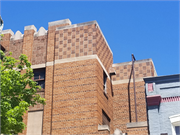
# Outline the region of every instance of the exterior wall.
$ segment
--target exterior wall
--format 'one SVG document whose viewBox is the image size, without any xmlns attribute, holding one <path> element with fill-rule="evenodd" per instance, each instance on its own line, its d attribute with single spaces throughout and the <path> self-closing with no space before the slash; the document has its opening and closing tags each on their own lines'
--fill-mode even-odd
<svg viewBox="0 0 180 135">
<path fill-rule="evenodd" d="M 21 54 L 22 54 L 23 48 L 23 39 L 18 39 L 20 40 L 11 40 L 10 43 L 9 47 L 9 51 L 12 52 L 12 57 L 15 57 L 13 58 L 18 59 Z"/>
<path fill-rule="evenodd" d="M 113 60 L 113 56 L 111 50 L 110 50 L 108 45 L 107 44 L 106 40 L 103 36 L 99 27 L 98 27 L 96 31 L 96 51 L 99 58 L 102 62 L 107 71 L 108 71 L 111 66 L 112 68 Z"/>
<path fill-rule="evenodd" d="M 131 81 L 129 82 L 132 67 L 131 63 L 133 62 L 124 62 L 126 63 L 113 64 L 113 68 L 115 69 L 116 73 L 117 74 L 112 77 L 113 81 L 112 83 L 113 85 L 113 90 L 114 94 L 113 101 L 113 105 L 114 111 L 113 109 L 114 123 L 114 128 L 119 128 L 123 133 L 127 133 L 131 135 L 140 134 L 148 134 L 148 126 L 146 125 L 142 126 L 144 127 L 132 128 L 128 128 L 127 125 L 129 123 L 134 123 L 136 122 L 134 96 L 133 75 L 131 77 Z M 144 60 L 136 61 L 134 64 L 135 78 L 136 92 L 136 96 L 137 116 L 137 122 L 147 122 L 146 102 L 144 82 L 143 77 L 151 76 L 155 76 L 155 69 L 154 67 L 151 59 L 146 59 L 148 60 Z"/>
<path fill-rule="evenodd" d="M 7 50 L 5 51 L 9 51 L 10 39 L 13 34 L 14 36 L 14 34 L 10 29 L 8 30 L 2 31 L 2 34 L 5 36 L 1 38 L 4 40 L 0 40 L 0 44 Z"/>
<path fill-rule="evenodd" d="M 180 88 L 179 75 L 171 75 L 167 76 L 157 77 L 148 78 L 144 79 L 146 83 L 146 90 L 147 98 L 150 98 L 154 96 L 158 95 L 162 98 L 161 99 L 158 105 L 149 105 L 148 108 L 149 130 L 151 135 L 158 135 L 162 133 L 168 133 L 168 135 L 175 135 L 173 134 L 172 133 L 172 124 L 170 120 L 170 117 L 175 115 L 179 115 L 180 113 Z M 148 88 L 148 84 L 150 84 L 153 83 L 153 91 L 149 91 Z"/>
<path fill-rule="evenodd" d="M 89 55 L 96 54 L 96 45 L 95 47 L 96 39 L 96 31 L 95 24 L 91 24 L 89 25 L 81 26 L 74 28 L 65 29 L 61 29 L 58 31 L 56 31 L 56 38 L 55 55 L 55 59 L 73 58 L 74 57 L 85 56 Z"/>
<path fill-rule="evenodd" d="M 108 104 L 107 100 L 103 94 L 103 90 L 100 87 L 99 83 L 102 84 L 103 80 L 101 74 L 102 68 L 96 58 L 91 60 L 86 60 L 56 64 L 55 63 L 54 76 L 53 102 L 52 125 L 52 134 L 63 134 L 67 133 L 72 134 L 82 134 L 84 133 L 99 134 L 98 129 L 98 124 L 102 124 L 102 110 L 103 108 L 106 112 L 112 120 L 112 113 L 109 106 L 113 104 Z M 110 94 L 109 96 L 112 102 L 112 97 Z M 113 126 L 111 129 L 113 130 Z M 107 90 L 110 91 L 110 89 Z"/>
<path fill-rule="evenodd" d="M 22 134 L 29 134 L 38 130 L 39 135 L 41 130 L 33 128 L 33 122 L 37 117 L 36 113 L 41 113 L 43 123 L 36 127 L 42 128 L 42 134 L 67 134 L 65 133 L 74 134 L 111 134 L 114 132 L 113 123 L 113 111 L 112 88 L 110 77 L 108 72 L 113 60 L 112 53 L 96 21 L 75 25 L 72 25 L 68 19 L 49 23 L 48 32 L 41 27 L 37 33 L 34 25 L 26 26 L 25 28 L 24 35 L 18 31 L 14 36 L 11 31 L 12 37 L 7 32 L 1 44 L 8 50 L 13 52 L 13 57 L 17 59 L 23 53 L 27 55 L 29 60 L 32 64 L 32 68 L 38 69 L 39 68 L 46 68 L 45 86 L 45 90 L 38 93 L 47 100 L 45 106 L 39 104 L 29 108 L 30 110 L 24 115 L 23 120 L 29 129 L 25 129 Z M 99 131 L 98 125 L 102 125 L 102 110 L 107 114 L 110 119 L 110 131 L 107 129 Z M 104 84 L 103 73 L 105 72 L 107 76 L 106 97 L 104 93 Z"/>
<path fill-rule="evenodd" d="M 71 25 L 70 19 L 66 19 L 49 23 L 48 31 L 41 27 L 37 33 L 34 25 L 26 26 L 25 28 L 24 35 L 17 31 L 15 35 L 9 31 L 5 31 L 5 36 L 1 42 L 2 45 L 9 51 L 13 51 L 13 57 L 18 58 L 21 53 L 23 53 L 27 55 L 32 64 L 32 69 L 46 68 L 45 85 L 45 90 L 38 93 L 47 100 L 45 107 L 39 104 L 33 107 L 30 107 L 29 114 L 34 118 L 33 113 L 43 112 L 42 125 L 42 134 L 93 134 L 105 134 L 103 135 L 113 134 L 114 129 L 118 128 L 129 135 L 133 135 L 137 134 L 146 135 L 148 134 L 148 128 L 147 124 L 138 127 L 136 126 L 130 128 L 126 125 L 129 123 L 134 124 L 135 120 L 134 89 L 133 90 L 132 76 L 129 84 L 129 78 L 131 71 L 131 62 L 127 62 L 118 64 L 113 64 L 113 54 L 96 21 L 94 21 L 78 24 Z M 136 97 L 138 122 L 147 122 L 145 91 L 143 77 L 157 76 L 153 63 L 151 59 L 135 61 Z M 110 119 L 110 127 L 103 126 L 102 115 L 103 117 L 102 110 L 106 113 Z M 32 125 L 33 121 L 28 121 L 28 111 L 24 116 L 24 120 L 25 124 Z M 104 86 L 104 80 L 103 76 L 104 72 L 107 76 L 106 89 L 107 93 L 105 93 Z M 116 75 L 111 76 L 109 72 L 111 68 L 115 70 Z M 31 133 L 26 128 L 23 132 L 23 134 Z"/>
<path fill-rule="evenodd" d="M 33 47 L 32 56 L 32 65 L 42 64 L 46 63 L 46 59 L 47 53 L 46 55 L 47 41 L 47 35 L 42 35 L 44 36 L 38 36 L 34 37 Z"/>
<path fill-rule="evenodd" d="M 46 104 L 44 108 L 43 126 L 43 134 L 52 134 L 52 113 L 53 95 L 53 83 L 54 75 L 53 77 L 54 71 L 54 65 L 53 67 L 54 61 L 54 54 L 55 44 L 54 46 L 55 40 L 55 31 L 57 27 L 66 26 L 66 25 L 70 25 L 70 21 L 69 24 L 65 19 L 65 24 L 62 19 L 62 21 L 54 22 L 49 23 L 48 32 L 48 39 L 46 57 L 46 71 L 45 88 L 45 94 Z"/>
</svg>

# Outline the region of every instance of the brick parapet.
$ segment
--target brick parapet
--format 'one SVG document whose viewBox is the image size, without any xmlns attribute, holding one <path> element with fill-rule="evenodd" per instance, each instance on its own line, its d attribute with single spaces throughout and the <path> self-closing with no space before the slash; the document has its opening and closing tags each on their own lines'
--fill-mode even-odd
<svg viewBox="0 0 180 135">
<path fill-rule="evenodd" d="M 43 35 L 41 36 L 36 36 L 35 35 L 33 44 L 32 57 L 32 65 L 34 65 L 46 63 L 46 56 L 47 40 L 47 35 Z"/>
<path fill-rule="evenodd" d="M 3 34 L 4 36 L 2 38 L 2 40 L 0 40 L 0 44 L 4 47 L 6 51 L 9 51 L 10 45 L 10 39 L 12 35 L 11 34 L 13 33 L 7 33 Z"/>
<path fill-rule="evenodd" d="M 32 62 L 32 53 L 33 47 L 34 35 L 35 31 L 31 29 L 30 30 L 26 30 L 24 31 L 23 46 L 23 52 L 22 50 L 23 54 L 27 55 L 29 61 Z"/>
<path fill-rule="evenodd" d="M 12 57 L 16 59 L 19 59 L 19 57 L 23 52 L 23 39 L 18 39 L 20 40 L 10 40 L 10 44 L 9 51 L 12 52 Z"/>
<path fill-rule="evenodd" d="M 147 59 L 143 60 L 135 61 L 134 66 L 135 75 L 135 79 L 137 78 L 141 78 L 146 77 L 155 76 L 157 75 L 155 69 L 154 65 L 151 59 Z M 126 63 L 113 64 L 113 68 L 115 69 L 116 73 L 117 74 L 112 77 L 113 81 L 122 80 L 129 79 L 132 67 L 132 62 L 124 62 Z"/>
</svg>

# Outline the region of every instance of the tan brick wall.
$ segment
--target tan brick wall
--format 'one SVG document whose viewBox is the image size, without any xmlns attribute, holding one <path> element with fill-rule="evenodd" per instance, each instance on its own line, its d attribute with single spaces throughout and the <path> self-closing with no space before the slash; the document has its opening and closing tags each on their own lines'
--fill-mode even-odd
<svg viewBox="0 0 180 135">
<path fill-rule="evenodd" d="M 45 36 L 40 36 L 34 37 L 33 47 L 32 58 L 32 65 L 34 65 L 46 63 L 46 56 L 47 40 L 47 35 L 43 35 Z"/>
<path fill-rule="evenodd" d="M 148 62 L 143 62 L 141 63 L 137 62 L 137 63 L 135 62 L 134 64 L 135 78 L 140 78 L 152 76 L 156 75 L 154 74 L 154 70 L 153 66 L 154 67 L 151 61 L 146 61 Z M 112 77 L 113 81 L 120 80 L 129 79 L 131 71 L 132 66 L 131 63 L 132 62 L 128 62 L 131 64 L 124 64 L 117 66 L 119 65 L 112 67 L 115 69 L 116 73 L 117 74 Z"/>
<path fill-rule="evenodd" d="M 126 83 L 114 84 L 113 87 L 114 96 L 113 99 L 113 106 L 114 128 L 118 128 L 129 135 L 134 135 L 139 134 L 148 135 L 148 127 L 138 128 L 133 128 L 127 129 L 126 124 L 132 122 L 136 122 L 134 96 L 134 86 L 132 81 L 129 85 L 128 80 L 130 76 L 131 70 L 131 63 L 123 63 L 121 64 L 114 64 L 113 67 L 117 74 L 112 77 L 114 82 L 126 80 L 128 82 Z M 134 69 L 135 73 L 135 77 L 136 83 L 135 81 L 136 91 L 136 98 L 137 114 L 137 118 L 138 122 L 147 121 L 146 99 L 145 96 L 145 88 L 144 84 L 143 77 L 152 76 L 154 76 L 154 68 L 152 63 L 149 59 L 145 61 L 139 62 L 135 62 L 135 67 Z M 129 101 L 128 92 L 128 88 L 129 90 L 130 95 L 130 99 Z M 131 76 L 131 80 L 133 80 L 133 76 Z M 143 81 L 138 81 L 136 80 L 140 79 Z"/>
<path fill-rule="evenodd" d="M 96 35 L 96 31 L 95 24 L 91 25 L 82 26 L 74 28 L 64 29 L 57 31 L 56 32 L 56 37 L 55 54 L 55 58 L 56 60 L 59 59 L 69 58 L 83 56 L 89 55 L 96 54 Z"/>
<path fill-rule="evenodd" d="M 39 103 L 33 107 L 31 107 L 33 106 L 29 107 L 29 111 L 43 110 L 44 107 L 45 106 Z M 37 94 L 38 94 L 42 97 L 44 98 L 44 92 L 43 91 L 41 92 L 37 92 Z"/>
<path fill-rule="evenodd" d="M 85 60 L 56 64 L 52 66 L 47 66 L 46 69 L 45 92 L 39 93 L 46 98 L 46 105 L 44 106 L 43 125 L 43 134 L 100 134 L 113 134 L 114 129 L 118 128 L 123 131 L 131 135 L 139 134 L 141 135 L 149 133 L 147 127 L 139 128 L 133 128 L 127 129 L 126 124 L 130 122 L 129 116 L 131 113 L 131 122 L 135 122 L 134 92 L 133 83 L 130 83 L 130 107 L 129 109 L 128 90 L 128 83 L 117 84 L 112 86 L 111 80 L 107 78 L 107 94 L 108 100 L 103 93 L 103 69 L 97 59 L 93 59 L 89 60 Z M 113 66 L 117 74 L 111 78 L 114 81 L 119 81 L 128 80 L 131 70 L 131 64 L 126 63 L 114 66 L 113 61 L 113 56 L 103 36 L 99 27 L 95 24 L 80 26 L 72 28 L 65 28 L 63 26 L 70 25 L 68 24 L 59 24 L 61 25 L 50 26 L 48 29 L 48 35 L 40 36 L 38 37 L 34 36 L 34 30 L 25 30 L 23 39 L 10 41 L 10 34 L 6 34 L 1 44 L 13 52 L 13 57 L 17 58 L 22 53 L 26 54 L 33 65 L 49 62 L 54 63 L 53 60 L 58 60 L 96 54 L 99 58 L 106 70 L 109 71 L 109 68 Z M 147 121 L 144 81 L 136 81 L 136 93 L 137 111 L 138 121 Z M 155 73 L 152 61 L 135 62 L 135 76 L 136 80 L 155 75 Z M 102 125 L 102 108 L 111 120 L 110 125 L 110 131 L 98 131 L 98 124 Z M 33 111 L 43 109 L 43 106 L 38 104 L 34 108 L 30 107 L 30 111 Z M 27 123 L 27 116 L 25 113 L 24 118 L 25 125 Z M 56 30 L 57 27 L 62 27 L 62 29 Z M 112 90 L 114 93 L 114 97 L 112 97 Z M 26 135 L 26 130 L 22 132 Z"/>
<path fill-rule="evenodd" d="M 23 44 L 23 54 L 27 55 L 29 61 L 32 62 L 32 52 L 33 48 L 34 34 L 35 31 L 33 30 L 26 30 L 24 31 Z"/>
<path fill-rule="evenodd" d="M 143 127 L 139 128 L 132 128 L 128 129 L 128 135 L 149 135 L 148 132 L 148 128 L 146 127 Z"/>
<path fill-rule="evenodd" d="M 11 34 L 9 33 L 5 34 L 4 33 L 4 38 L 3 36 L 1 41 L 0 39 L 0 44 L 7 50 L 5 51 L 9 51 L 10 41 Z"/>
<path fill-rule="evenodd" d="M 109 48 L 108 49 L 108 45 L 107 45 L 103 36 L 100 31 L 100 30 L 99 26 L 97 29 L 96 36 L 96 46 L 97 54 L 99 58 L 103 64 L 107 71 L 109 71 L 109 68 L 112 66 L 113 62 L 113 56 Z"/>
<path fill-rule="evenodd" d="M 51 130 L 51 119 L 52 115 L 51 117 L 52 101 L 52 92 L 53 76 L 53 66 L 48 66 L 46 67 L 45 86 L 45 93 L 46 105 L 44 107 L 43 123 L 43 134 L 48 134 L 46 135 L 50 134 Z"/>
<path fill-rule="evenodd" d="M 98 133 L 98 124 L 102 124 L 102 108 L 107 113 L 113 121 L 112 110 L 112 97 L 110 93 L 110 87 L 108 82 L 108 102 L 103 93 L 103 72 L 102 68 L 99 63 L 95 58 L 91 60 L 85 60 L 73 62 L 58 64 L 55 65 L 54 76 L 53 102 L 52 127 L 52 134 L 61 134 L 65 133 L 74 134 L 84 134 L 84 133 L 88 134 L 92 133 L 93 134 L 104 134 L 105 132 L 99 131 Z M 111 124 L 111 132 L 113 132 L 113 124 Z M 109 132 L 105 133 L 109 134 Z"/>
<path fill-rule="evenodd" d="M 12 57 L 16 58 L 14 59 L 19 59 L 19 57 L 22 53 L 23 49 L 23 39 L 18 39 L 20 40 L 11 40 L 10 42 L 10 46 L 9 51 L 12 52 Z"/>
<path fill-rule="evenodd" d="M 65 26 L 70 24 L 61 24 L 59 25 L 49 26 L 48 29 L 48 37 L 47 52 L 47 62 L 50 62 L 54 60 L 55 45 L 56 37 L 55 31 L 57 27 L 60 27 Z"/>
<path fill-rule="evenodd" d="M 46 68 L 46 72 L 45 89 L 45 93 L 46 105 L 44 107 L 43 124 L 43 134 L 51 134 L 52 128 L 52 122 L 51 124 L 52 118 L 52 103 L 53 81 L 54 77 L 53 74 L 54 74 L 53 70 L 54 66 L 49 66 L 47 67 Z M 47 50 L 46 61 L 48 62 L 52 62 L 54 59 L 54 49 L 55 43 L 54 45 L 55 39 L 55 31 L 57 27 L 60 27 L 65 26 L 70 24 L 59 24 L 61 25 L 56 25 L 48 27 L 48 33 L 47 46 Z"/>
<path fill-rule="evenodd" d="M 60 59 L 76 57 L 90 55 L 97 54 L 99 58 L 103 64 L 107 71 L 108 71 L 111 66 L 113 62 L 113 58 L 112 54 L 105 41 L 105 40 L 98 27 L 96 27 L 96 24 L 92 24 L 90 25 L 80 26 L 75 28 L 61 29 L 63 30 L 56 31 L 55 53 L 55 58 L 56 60 Z"/>
</svg>

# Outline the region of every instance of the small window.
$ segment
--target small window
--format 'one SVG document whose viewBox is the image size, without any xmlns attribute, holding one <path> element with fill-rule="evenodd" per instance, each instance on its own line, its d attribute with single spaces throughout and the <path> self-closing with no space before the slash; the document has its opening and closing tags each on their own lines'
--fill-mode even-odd
<svg viewBox="0 0 180 135">
<path fill-rule="evenodd" d="M 4 53 L 6 50 L 1 44 L 0 46 L 1 46 L 1 49 Z"/>
<path fill-rule="evenodd" d="M 39 84 L 43 90 L 44 88 L 45 90 L 45 68 L 41 68 L 43 69 L 35 69 L 33 70 L 34 76 L 34 81 L 36 81 L 38 86 Z"/>
<path fill-rule="evenodd" d="M 104 110 L 102 110 L 102 125 L 108 125 L 110 128 L 110 119 L 106 113 L 105 114 Z"/>
<path fill-rule="evenodd" d="M 105 72 L 103 70 L 103 82 L 104 80 L 103 85 L 103 89 L 105 94 L 107 94 L 107 76 Z"/>
<path fill-rule="evenodd" d="M 175 126 L 175 129 L 176 135 L 180 135 L 180 126 Z"/>
</svg>

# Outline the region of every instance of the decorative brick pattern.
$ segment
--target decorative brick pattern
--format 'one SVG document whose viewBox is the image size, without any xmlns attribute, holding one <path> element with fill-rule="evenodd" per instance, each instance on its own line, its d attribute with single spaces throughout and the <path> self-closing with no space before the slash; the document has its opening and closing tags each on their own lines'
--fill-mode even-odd
<svg viewBox="0 0 180 135">
<path fill-rule="evenodd" d="M 133 83 L 124 83 L 112 85 L 112 81 L 119 82 L 122 80 L 128 81 L 131 71 L 131 62 L 117 64 L 113 64 L 113 56 L 99 27 L 95 22 L 91 23 L 85 23 L 80 25 L 76 25 L 65 28 L 65 26 L 70 24 L 64 24 L 49 26 L 47 35 L 41 36 L 34 36 L 34 30 L 25 30 L 23 40 L 10 40 L 10 34 L 6 34 L 1 43 L 7 50 L 11 50 L 13 53 L 13 57 L 17 59 L 22 52 L 27 55 L 30 62 L 34 65 L 42 64 L 48 62 L 56 63 L 53 60 L 59 60 L 90 55 L 97 55 L 108 73 L 116 73 L 116 75 L 111 76 L 111 80 L 107 77 L 106 85 L 107 94 L 104 93 L 104 86 L 103 69 L 97 59 L 82 60 L 71 62 L 59 63 L 54 65 L 48 64 L 46 68 L 45 90 L 38 93 L 46 99 L 46 104 L 44 107 L 39 104 L 33 107 L 30 107 L 30 111 L 44 110 L 43 117 L 43 125 L 42 134 L 48 135 L 53 134 L 77 134 L 81 135 L 86 134 L 102 134 L 106 135 L 114 133 L 114 129 L 118 128 L 129 135 L 148 135 L 148 127 L 134 128 L 127 128 L 126 124 L 130 122 L 135 122 L 135 115 L 134 94 Z M 137 61 L 135 62 L 136 94 L 137 112 L 138 122 L 147 121 L 145 91 L 144 82 L 137 80 L 146 77 L 155 76 L 156 72 L 154 71 L 154 67 L 152 61 L 148 59 L 148 60 Z M 110 131 L 98 131 L 98 124 L 102 125 L 103 122 L 102 117 L 102 109 L 107 114 L 110 119 Z M 162 102 L 179 100 L 179 97 L 171 99 L 162 99 Z M 27 114 L 25 114 L 23 120 L 27 125 Z M 25 134 L 27 129 L 22 132 Z M 55 29 L 58 27 L 63 27 L 62 28 Z"/>
<path fill-rule="evenodd" d="M 47 35 L 43 36 L 34 37 L 33 47 L 32 58 L 32 65 L 42 64 L 46 62 L 46 56 L 47 40 Z"/>
<path fill-rule="evenodd" d="M 180 96 L 175 96 L 177 97 L 171 97 L 161 98 L 161 103 L 167 102 L 171 102 L 180 101 Z"/>
<path fill-rule="evenodd" d="M 99 58 L 102 62 L 107 71 L 109 71 L 109 68 L 112 66 L 113 62 L 113 56 L 109 48 L 108 49 L 108 45 L 107 45 L 103 36 L 100 31 L 100 28 L 97 28 L 96 40 L 96 44 L 97 54 Z"/>
<path fill-rule="evenodd" d="M 149 62 L 141 62 L 143 63 L 135 62 L 134 64 L 135 78 L 141 78 L 145 77 L 154 76 L 154 70 L 152 62 L 148 61 Z M 132 64 L 123 64 L 122 62 L 122 65 L 113 66 L 114 70 L 115 68 L 116 74 L 116 75 L 112 77 L 113 81 L 120 80 L 129 79 L 132 67 Z"/>
<path fill-rule="evenodd" d="M 46 105 L 44 107 L 43 124 L 43 134 L 51 134 L 52 128 L 52 109 L 52 101 L 53 85 L 53 78 L 54 80 L 53 73 L 53 66 L 50 66 L 46 67 L 46 72 L 45 89 L 45 93 Z M 55 47 L 54 43 L 55 41 L 55 31 L 57 27 L 60 27 L 65 26 L 70 24 L 62 24 L 58 25 L 50 26 L 48 28 L 48 35 L 47 52 L 46 62 L 50 62 L 54 61 L 54 52 Z"/>
<path fill-rule="evenodd" d="M 96 31 L 95 24 L 93 24 L 91 25 L 81 26 L 79 27 L 67 29 L 56 31 L 56 37 L 55 54 L 55 58 L 56 60 L 59 59 L 69 58 L 83 56 L 89 55 L 96 54 L 96 48 L 95 44 L 96 40 Z M 94 47 L 93 45 L 94 42 Z"/>
<path fill-rule="evenodd" d="M 136 122 L 135 118 L 135 114 L 134 93 L 134 88 L 133 83 L 127 84 L 129 83 L 125 83 L 121 84 L 113 85 L 113 91 L 115 96 L 113 98 L 113 105 L 114 111 L 113 109 L 114 123 L 114 128 L 118 128 L 124 132 L 130 134 L 134 135 L 137 134 L 141 134 L 148 135 L 148 131 L 147 128 L 148 127 L 135 129 L 136 128 L 128 129 L 127 130 L 126 124 L 132 122 Z M 140 82 L 135 82 L 136 88 L 136 96 L 137 116 L 138 122 L 147 121 L 146 103 L 144 81 Z M 145 60 L 141 61 L 136 61 L 134 65 L 135 77 L 135 81 L 138 77 L 138 79 L 149 76 L 154 76 L 154 68 L 152 62 L 148 60 Z M 117 74 L 112 77 L 113 81 L 126 80 L 128 80 L 130 77 L 132 67 L 131 62 L 125 62 L 127 63 L 114 64 L 113 67 L 115 69 L 116 73 Z M 131 79 L 132 80 L 133 79 L 133 75 L 132 74 Z M 128 90 L 129 88 L 129 92 L 128 94 Z"/>
<path fill-rule="evenodd" d="M 57 27 L 62 27 L 70 24 L 59 24 L 61 25 L 56 25 L 48 27 L 48 37 L 47 52 L 47 62 L 50 62 L 54 60 L 54 49 L 56 48 L 55 44 L 54 44 L 56 40 L 55 31 Z"/>
</svg>

